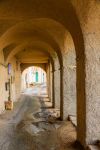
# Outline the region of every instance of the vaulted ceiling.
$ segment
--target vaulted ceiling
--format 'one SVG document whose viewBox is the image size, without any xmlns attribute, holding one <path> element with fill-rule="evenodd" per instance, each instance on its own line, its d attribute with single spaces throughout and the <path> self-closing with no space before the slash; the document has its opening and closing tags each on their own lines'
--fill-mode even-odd
<svg viewBox="0 0 100 150">
<path fill-rule="evenodd" d="M 47 63 L 50 58 L 50 57 L 54 58 L 58 56 L 60 62 L 61 62 L 62 52 L 66 46 L 65 47 L 66 37 L 70 34 L 72 34 L 72 37 L 75 38 L 79 32 L 78 23 L 75 11 L 72 6 L 71 1 L 67 0 L 57 0 L 59 1 L 53 0 L 28 0 L 30 1 L 24 0 L 8 0 L 1 0 L 0 3 L 0 49 L 3 49 L 5 61 L 9 61 L 10 58 L 15 57 L 22 63 L 27 62 L 27 63 L 38 62 L 43 63 L 43 62 Z M 74 29 L 73 27 L 74 24 Z"/>
</svg>

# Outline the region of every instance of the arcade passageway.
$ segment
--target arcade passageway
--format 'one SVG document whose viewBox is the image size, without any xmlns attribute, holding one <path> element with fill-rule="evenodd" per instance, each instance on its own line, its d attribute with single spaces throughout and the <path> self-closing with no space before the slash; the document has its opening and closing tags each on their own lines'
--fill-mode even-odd
<svg viewBox="0 0 100 150">
<path fill-rule="evenodd" d="M 45 150 L 43 149 L 50 150 L 63 150 L 67 149 L 70 150 L 75 150 L 79 148 L 72 144 L 75 142 L 76 138 L 76 130 L 72 124 L 68 121 L 63 122 L 56 118 L 59 118 L 59 110 L 51 108 L 52 104 L 47 97 L 46 94 L 45 86 L 36 85 L 34 88 L 30 88 L 24 91 L 19 100 L 19 101 L 14 104 L 14 110 L 5 113 L 0 116 L 0 150 Z"/>
<path fill-rule="evenodd" d="M 0 118 L 1 146 L 1 150 L 8 148 L 15 150 L 12 145 L 7 142 L 9 138 L 11 143 L 15 143 L 15 145 L 20 146 L 22 142 L 23 147 L 27 146 L 22 149 L 29 149 L 28 145 L 35 150 L 42 150 L 42 145 L 47 146 L 44 150 L 55 149 L 59 149 L 68 148 L 67 141 L 68 137 L 64 139 L 64 146 L 61 136 L 59 141 L 58 134 L 64 122 L 64 128 L 73 128 L 74 134 L 72 133 L 72 138 L 74 149 L 76 145 L 80 145 L 85 149 L 100 149 L 100 75 L 100 0 L 28 0 L 1 0 L 0 3 Z M 60 114 L 55 119 L 59 122 L 56 126 L 55 123 L 46 125 L 43 123 L 34 123 L 34 118 L 32 117 L 28 123 L 31 121 L 32 125 L 32 129 L 27 129 L 30 133 L 26 134 L 26 129 L 23 137 L 22 130 L 26 122 L 23 121 L 24 117 L 26 118 L 28 114 L 33 113 L 40 108 L 42 104 L 45 104 L 45 98 L 48 98 L 51 110 L 46 108 L 46 110 Z M 34 139 L 32 134 L 34 126 L 38 133 L 38 126 L 42 126 L 41 133 Z M 46 135 L 48 131 L 44 132 L 44 125 L 46 129 L 50 127 L 50 136 Z M 38 139 L 41 146 L 41 148 L 35 147 L 34 145 L 38 146 Z M 54 145 L 59 147 L 51 147 L 50 143 Z M 11 133 L 11 136 L 7 137 L 7 133 Z M 45 86 L 47 94 L 43 94 L 45 91 Z M 43 118 L 38 116 L 38 115 L 37 119 L 41 119 Z M 55 131 L 52 134 L 51 128 Z M 11 138 L 13 134 L 16 138 Z M 43 117 L 45 113 L 43 109 Z M 64 135 L 64 130 L 61 134 Z M 25 141 L 30 142 L 25 144 Z M 57 131 L 55 128 L 57 125 Z M 47 116 L 49 116 L 47 112 Z"/>
</svg>

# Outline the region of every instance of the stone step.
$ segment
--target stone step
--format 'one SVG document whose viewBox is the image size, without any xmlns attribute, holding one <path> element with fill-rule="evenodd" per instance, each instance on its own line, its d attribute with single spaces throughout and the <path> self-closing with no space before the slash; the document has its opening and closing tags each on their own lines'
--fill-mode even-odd
<svg viewBox="0 0 100 150">
<path fill-rule="evenodd" d="M 95 145 L 88 145 L 87 150 L 100 150 L 100 147 Z"/>
<path fill-rule="evenodd" d="M 76 116 L 69 115 L 68 118 L 69 122 L 70 120 L 74 126 L 77 126 L 77 120 Z"/>
</svg>

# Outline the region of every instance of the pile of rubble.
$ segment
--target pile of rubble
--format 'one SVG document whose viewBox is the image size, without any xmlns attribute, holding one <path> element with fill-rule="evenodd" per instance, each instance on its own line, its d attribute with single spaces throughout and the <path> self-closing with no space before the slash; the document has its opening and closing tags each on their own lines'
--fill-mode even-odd
<svg viewBox="0 0 100 150">
<path fill-rule="evenodd" d="M 47 131 L 51 131 L 56 129 L 60 127 L 61 125 L 61 120 L 60 122 L 59 117 L 60 113 L 59 115 L 59 110 L 56 109 L 52 110 L 53 109 L 48 110 L 44 109 L 45 110 L 41 109 L 41 111 L 33 114 L 33 118 L 31 119 L 22 120 L 17 126 L 17 128 L 27 131 L 29 134 L 34 135 L 39 134 L 41 132 Z"/>
</svg>

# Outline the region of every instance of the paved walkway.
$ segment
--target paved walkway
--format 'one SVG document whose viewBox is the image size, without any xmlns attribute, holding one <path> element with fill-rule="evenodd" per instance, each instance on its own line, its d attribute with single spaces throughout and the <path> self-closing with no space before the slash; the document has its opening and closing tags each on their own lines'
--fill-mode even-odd
<svg viewBox="0 0 100 150">
<path fill-rule="evenodd" d="M 75 150 L 75 145 L 73 144 L 75 141 L 76 137 L 76 133 L 75 129 L 70 122 L 61 122 L 59 119 L 59 110 L 53 109 L 51 108 L 51 104 L 48 99 L 46 93 L 45 86 L 40 87 L 36 87 L 28 89 L 21 96 L 20 100 L 14 104 L 14 110 L 12 111 L 6 111 L 4 114 L 0 115 L 0 150 Z M 77 150 L 81 150 L 80 148 L 76 148 Z M 38 92 L 39 90 L 39 94 L 38 96 Z M 35 90 L 35 95 L 34 93 Z"/>
</svg>

